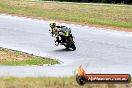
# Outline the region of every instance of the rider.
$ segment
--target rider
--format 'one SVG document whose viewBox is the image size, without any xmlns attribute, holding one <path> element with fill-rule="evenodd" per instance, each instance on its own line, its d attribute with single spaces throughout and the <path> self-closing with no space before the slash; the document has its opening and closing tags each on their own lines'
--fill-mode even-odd
<svg viewBox="0 0 132 88">
<path fill-rule="evenodd" d="M 65 33 L 66 31 L 70 33 L 71 33 L 71 29 L 65 26 L 60 26 L 55 22 L 50 22 L 50 27 L 51 29 L 50 30 L 53 37 L 55 34 L 56 40 L 55 42 L 59 43 L 54 45 L 60 45 L 58 44 L 62 42 L 61 41 L 62 40 L 66 40 L 62 37 L 66 35 Z M 61 36 L 61 40 L 59 38 L 59 36 Z M 72 35 L 71 34 L 71 36 L 72 36 Z"/>
<path fill-rule="evenodd" d="M 50 29 L 52 36 L 55 36 L 56 37 L 56 41 L 55 42 L 59 43 L 54 45 L 60 45 L 58 44 L 62 41 L 59 40 L 59 34 L 60 28 L 57 27 L 57 23 L 53 21 L 51 22 L 50 23 Z"/>
</svg>

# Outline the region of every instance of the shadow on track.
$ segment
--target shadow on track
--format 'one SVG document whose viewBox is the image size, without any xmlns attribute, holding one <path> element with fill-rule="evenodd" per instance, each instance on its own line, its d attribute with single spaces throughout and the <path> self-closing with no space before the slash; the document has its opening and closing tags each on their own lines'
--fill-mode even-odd
<svg viewBox="0 0 132 88">
<path fill-rule="evenodd" d="M 62 49 L 54 50 L 54 52 L 65 52 L 74 51 L 71 49 L 67 49 L 66 48 Z"/>
</svg>

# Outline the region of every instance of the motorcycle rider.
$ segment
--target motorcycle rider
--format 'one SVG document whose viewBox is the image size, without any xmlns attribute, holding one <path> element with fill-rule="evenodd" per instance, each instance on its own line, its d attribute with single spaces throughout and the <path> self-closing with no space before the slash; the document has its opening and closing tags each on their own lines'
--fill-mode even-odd
<svg viewBox="0 0 132 88">
<path fill-rule="evenodd" d="M 59 45 L 60 41 L 59 38 L 59 34 L 58 33 L 60 29 L 57 27 L 57 23 L 53 21 L 51 22 L 50 23 L 50 27 L 49 31 L 51 31 L 52 37 L 55 36 L 56 38 L 55 44 L 56 42 L 59 43 L 54 45 Z"/>
<path fill-rule="evenodd" d="M 66 32 L 70 33 L 70 35 L 72 38 L 71 29 L 65 26 L 59 26 L 59 24 L 57 24 L 57 23 L 53 21 L 54 22 L 50 22 L 50 28 L 52 28 L 48 31 L 51 31 L 52 36 L 55 36 L 56 38 L 55 44 L 56 43 L 58 43 L 54 45 L 59 45 L 59 43 L 62 44 L 62 41 L 65 41 L 65 37 L 63 36 L 67 36 L 66 35 L 65 31 Z M 59 38 L 60 36 L 61 38 L 62 39 Z"/>
</svg>

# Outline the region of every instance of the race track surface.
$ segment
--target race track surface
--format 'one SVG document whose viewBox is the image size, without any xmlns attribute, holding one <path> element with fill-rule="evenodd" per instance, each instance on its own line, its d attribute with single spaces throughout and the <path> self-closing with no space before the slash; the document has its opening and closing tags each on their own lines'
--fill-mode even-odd
<svg viewBox="0 0 132 88">
<path fill-rule="evenodd" d="M 27 18 L 7 15 L 1 14 L 0 17 L 0 47 L 2 47 L 21 51 L 41 56 L 47 56 L 52 58 L 56 58 L 61 61 L 61 65 L 49 66 L 0 66 L 0 76 L 69 76 L 73 75 L 75 70 L 79 65 L 83 65 L 87 71 L 87 73 L 125 73 L 132 74 L 132 68 L 131 70 L 132 64 L 132 33 L 115 31 L 110 30 L 98 29 L 94 27 L 83 26 L 71 24 L 67 24 L 61 23 L 62 25 L 66 25 L 72 29 L 72 32 L 75 37 L 75 42 L 77 49 L 76 51 L 68 50 L 64 49 L 66 48 L 62 46 L 55 46 L 54 43 L 54 39 L 56 38 L 51 37 L 48 30 L 49 28 L 49 24 L 47 21 Z"/>
</svg>

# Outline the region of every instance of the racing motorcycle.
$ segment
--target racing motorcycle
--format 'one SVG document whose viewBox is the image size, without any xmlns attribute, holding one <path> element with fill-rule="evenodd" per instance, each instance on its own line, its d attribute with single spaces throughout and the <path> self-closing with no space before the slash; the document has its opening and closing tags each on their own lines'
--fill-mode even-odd
<svg viewBox="0 0 132 88">
<path fill-rule="evenodd" d="M 64 26 L 62 27 L 61 25 L 61 31 L 58 32 L 59 34 L 60 43 L 58 44 L 63 45 L 67 48 L 65 49 L 73 48 L 71 49 L 76 50 L 75 41 L 74 43 L 74 38 L 71 33 L 71 29 L 68 28 Z M 58 28 L 60 28 L 59 26 Z"/>
</svg>

